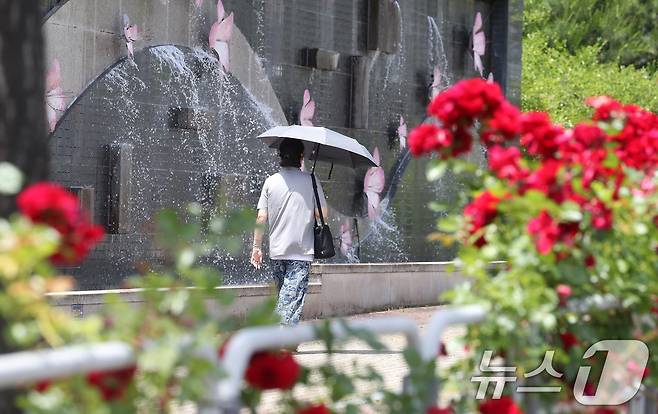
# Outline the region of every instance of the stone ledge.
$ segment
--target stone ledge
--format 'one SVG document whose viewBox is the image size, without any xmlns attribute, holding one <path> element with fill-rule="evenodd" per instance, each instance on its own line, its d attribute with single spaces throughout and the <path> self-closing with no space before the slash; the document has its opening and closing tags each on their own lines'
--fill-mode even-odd
<svg viewBox="0 0 658 414">
<path fill-rule="evenodd" d="M 52 304 L 56 306 L 65 306 L 81 304 L 94 305 L 100 305 L 104 303 L 104 297 L 109 294 L 118 294 L 123 302 L 131 303 L 129 302 L 137 303 L 142 302 L 141 293 L 145 289 L 112 289 L 108 290 L 77 291 L 53 293 L 47 294 L 50 299 Z M 236 298 L 245 297 L 254 297 L 269 296 L 273 290 L 273 285 L 260 285 L 221 286 L 214 288 L 219 291 L 227 291 L 234 294 Z M 308 294 L 317 294 L 321 292 L 322 286 L 321 282 L 309 282 Z"/>
<path fill-rule="evenodd" d="M 411 262 L 405 263 L 350 264 L 318 264 L 313 266 L 304 312 L 304 319 L 311 319 L 338 316 L 345 316 L 372 311 L 434 305 L 440 304 L 440 297 L 442 293 L 465 280 L 459 271 L 449 271 L 448 267 L 454 262 Z M 97 291 L 79 291 L 48 294 L 54 306 L 62 308 L 70 308 L 72 313 L 79 315 L 94 313 L 101 308 L 106 294 L 118 294 L 123 302 L 139 305 L 143 289 L 113 289 Z M 227 307 L 222 307 L 222 311 L 241 318 L 252 308 L 274 293 L 272 285 L 256 284 L 237 286 L 219 286 L 215 290 L 233 293 L 235 301 Z"/>
<path fill-rule="evenodd" d="M 342 264 L 314 264 L 312 267 L 312 273 L 322 274 L 367 273 L 388 273 L 427 272 L 439 272 L 452 273 L 448 268 L 455 263 L 450 261 L 448 262 L 418 262 L 396 263 L 364 263 Z"/>
</svg>

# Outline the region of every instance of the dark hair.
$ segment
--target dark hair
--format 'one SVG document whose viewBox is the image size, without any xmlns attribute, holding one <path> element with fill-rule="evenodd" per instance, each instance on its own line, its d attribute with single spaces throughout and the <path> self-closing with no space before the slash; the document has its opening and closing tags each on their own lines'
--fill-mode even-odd
<svg viewBox="0 0 658 414">
<path fill-rule="evenodd" d="M 294 167 L 298 168 L 301 167 L 301 158 L 304 151 L 304 147 L 303 143 L 299 140 L 290 138 L 286 138 L 279 144 L 279 156 L 281 157 L 280 164 L 281 167 Z"/>
</svg>

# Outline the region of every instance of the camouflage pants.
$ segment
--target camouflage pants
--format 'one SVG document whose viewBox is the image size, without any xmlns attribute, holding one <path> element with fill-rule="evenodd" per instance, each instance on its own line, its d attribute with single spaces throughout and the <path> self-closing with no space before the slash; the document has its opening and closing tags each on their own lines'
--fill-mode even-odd
<svg viewBox="0 0 658 414">
<path fill-rule="evenodd" d="M 302 312 L 309 281 L 310 261 L 290 260 L 272 260 L 273 274 L 278 291 L 278 299 L 275 311 L 281 316 L 281 325 L 295 325 L 299 322 Z"/>
</svg>

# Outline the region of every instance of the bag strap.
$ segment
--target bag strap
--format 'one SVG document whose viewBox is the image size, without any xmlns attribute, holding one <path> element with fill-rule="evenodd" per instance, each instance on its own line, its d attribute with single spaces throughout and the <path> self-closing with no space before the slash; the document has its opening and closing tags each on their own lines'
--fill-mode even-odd
<svg viewBox="0 0 658 414">
<path fill-rule="evenodd" d="M 311 173 L 311 178 L 315 197 L 316 203 L 318 210 L 321 222 L 324 227 L 325 224 L 324 218 L 323 214 L 317 187 L 316 179 L 313 173 Z M 315 215 L 315 211 L 313 214 L 314 220 L 317 226 L 317 220 Z"/>
</svg>

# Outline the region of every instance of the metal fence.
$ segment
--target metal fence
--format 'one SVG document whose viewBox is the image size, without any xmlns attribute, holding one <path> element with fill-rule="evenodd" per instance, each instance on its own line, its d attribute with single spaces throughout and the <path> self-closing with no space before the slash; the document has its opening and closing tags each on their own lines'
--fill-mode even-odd
<svg viewBox="0 0 658 414">
<path fill-rule="evenodd" d="M 198 403 L 198 414 L 237 414 L 242 407 L 241 394 L 244 375 L 252 355 L 260 351 L 293 346 L 318 339 L 318 333 L 321 326 L 320 322 L 292 327 L 267 326 L 243 329 L 233 335 L 220 361 L 212 350 L 203 353 L 215 363 L 220 364 L 226 375 L 209 384 L 206 398 Z M 54 379 L 101 370 L 120 369 L 134 364 L 134 355 L 130 346 L 120 342 L 101 343 L 70 346 L 49 350 L 19 352 L 0 356 L 0 390 L 48 379 Z M 481 322 L 487 316 L 485 311 L 480 305 L 466 306 L 448 306 L 436 312 L 429 321 L 422 336 L 415 321 L 406 317 L 384 317 L 373 319 L 356 319 L 349 321 L 332 321 L 329 326 L 336 339 L 347 338 L 352 330 L 367 331 L 376 335 L 393 334 L 403 334 L 406 338 L 408 345 L 416 349 L 423 361 L 430 361 L 438 355 L 442 336 L 447 327 Z M 640 393 L 631 401 L 628 412 L 632 414 L 656 414 L 656 388 L 643 387 Z M 435 403 L 440 385 L 437 380 L 427 405 Z M 407 392 L 402 385 L 405 381 L 402 377 L 400 392 Z"/>
<path fill-rule="evenodd" d="M 70 346 L 49 350 L 19 352 L 0 356 L 0 389 L 10 388 L 49 379 L 54 379 L 101 370 L 120 369 L 134 364 L 134 356 L 130 346 L 120 342 L 102 343 Z M 318 339 L 319 323 L 288 327 L 271 326 L 249 328 L 238 331 L 232 336 L 221 361 L 212 361 L 222 365 L 226 375 L 210 385 L 206 398 L 198 404 L 198 414 L 237 414 L 242 406 L 240 398 L 244 374 L 252 355 L 263 350 L 293 346 Z M 348 337 L 351 330 L 363 330 L 376 334 L 404 334 L 409 345 L 415 348 L 424 360 L 431 360 L 438 355 L 441 335 L 448 326 L 476 323 L 484 319 L 486 313 L 480 306 L 447 307 L 436 312 L 431 319 L 422 338 L 415 320 L 405 317 L 384 317 L 373 319 L 356 319 L 349 321 L 332 321 L 330 327 L 332 334 L 338 339 Z"/>
</svg>

